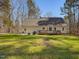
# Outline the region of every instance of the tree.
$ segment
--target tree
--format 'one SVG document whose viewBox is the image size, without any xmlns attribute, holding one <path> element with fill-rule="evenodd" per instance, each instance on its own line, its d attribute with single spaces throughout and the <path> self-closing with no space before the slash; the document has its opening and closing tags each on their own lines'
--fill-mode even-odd
<svg viewBox="0 0 79 59">
<path fill-rule="evenodd" d="M 10 9 L 9 0 L 0 0 L 0 10 L 5 12 L 5 14 L 8 14 Z"/>
<path fill-rule="evenodd" d="M 76 34 L 77 32 L 77 27 L 76 29 L 77 25 L 76 16 L 77 13 L 75 12 L 79 12 L 75 10 L 77 10 L 77 3 L 79 0 L 66 0 L 65 4 L 64 5 L 64 11 L 67 16 L 68 16 L 69 22 L 69 28 L 70 34 Z"/>
<path fill-rule="evenodd" d="M 10 8 L 10 0 L 0 0 L 0 11 L 2 12 L 3 16 L 2 15 L 3 19 L 4 27 L 8 28 L 6 29 L 8 33 L 8 30 L 9 32 L 11 25 L 12 27 L 12 22 L 10 18 L 11 14 L 10 13 L 11 9 Z"/>
<path fill-rule="evenodd" d="M 36 6 L 33 0 L 27 0 L 28 13 L 28 18 L 37 18 L 39 15 L 39 11 L 40 11 L 38 7 Z"/>
<path fill-rule="evenodd" d="M 46 17 L 52 17 L 52 12 L 50 11 L 46 13 L 45 16 Z"/>
</svg>

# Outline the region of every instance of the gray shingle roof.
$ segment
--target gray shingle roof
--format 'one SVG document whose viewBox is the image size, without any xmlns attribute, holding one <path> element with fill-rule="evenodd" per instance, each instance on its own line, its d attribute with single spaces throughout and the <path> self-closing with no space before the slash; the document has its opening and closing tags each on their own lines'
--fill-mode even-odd
<svg viewBox="0 0 79 59">
<path fill-rule="evenodd" d="M 53 24 L 54 25 L 62 23 L 65 23 L 63 18 L 59 17 L 50 17 L 46 19 L 49 19 L 47 20 L 43 20 L 38 22 L 38 25 L 49 25 Z"/>
</svg>

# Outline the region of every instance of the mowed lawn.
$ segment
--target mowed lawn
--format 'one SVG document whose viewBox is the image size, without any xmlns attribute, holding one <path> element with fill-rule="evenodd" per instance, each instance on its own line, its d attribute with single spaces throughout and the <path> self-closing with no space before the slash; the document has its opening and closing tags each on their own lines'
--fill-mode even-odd
<svg viewBox="0 0 79 59">
<path fill-rule="evenodd" d="M 3 35 L 5 34 L 1 35 L 0 36 L 0 59 L 79 59 L 79 37 L 77 36 L 60 35 L 16 35 L 10 34 L 12 35 L 7 34 Z"/>
</svg>

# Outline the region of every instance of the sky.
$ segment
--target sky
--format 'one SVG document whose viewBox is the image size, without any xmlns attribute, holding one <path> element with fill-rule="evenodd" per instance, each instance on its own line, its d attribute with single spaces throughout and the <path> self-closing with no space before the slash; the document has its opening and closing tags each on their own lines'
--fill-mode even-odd
<svg viewBox="0 0 79 59">
<path fill-rule="evenodd" d="M 65 0 L 35 0 L 36 6 L 37 4 L 40 10 L 41 15 L 44 16 L 49 13 L 51 15 L 54 17 L 63 17 L 63 15 L 61 15 L 61 12 L 60 7 L 63 7 Z"/>
<path fill-rule="evenodd" d="M 61 15 L 61 12 L 60 7 L 64 7 L 63 6 L 65 2 L 65 0 L 34 0 L 34 1 L 37 7 L 38 6 L 40 10 L 40 13 L 42 17 L 45 16 L 49 15 L 55 17 L 63 17 L 65 15 Z M 27 0 L 11 0 L 14 2 L 12 3 L 14 7 L 15 7 L 17 8 L 13 11 L 14 17 L 15 15 L 17 12 L 15 12 L 20 10 L 25 12 L 23 13 L 27 13 Z M 23 7 L 24 5 L 24 10 L 22 9 Z M 19 10 L 18 7 L 18 6 L 20 6 Z M 17 1 L 18 1 L 18 2 L 17 3 Z M 18 5 L 18 3 L 19 3 L 19 4 Z"/>
</svg>

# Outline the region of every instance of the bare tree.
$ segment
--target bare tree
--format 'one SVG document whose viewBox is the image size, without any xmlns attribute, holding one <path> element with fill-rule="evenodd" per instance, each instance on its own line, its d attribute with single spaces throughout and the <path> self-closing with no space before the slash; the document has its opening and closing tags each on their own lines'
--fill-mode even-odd
<svg viewBox="0 0 79 59">
<path fill-rule="evenodd" d="M 35 4 L 33 0 L 27 0 L 28 13 L 28 18 L 37 18 L 39 16 L 39 12 L 40 10 Z"/>
<path fill-rule="evenodd" d="M 0 0 L 0 11 L 4 12 L 1 14 L 3 14 L 2 18 L 3 16 L 4 26 L 4 27 L 8 28 L 6 29 L 8 33 L 10 31 L 10 27 L 12 24 L 12 20 L 11 22 L 10 15 L 11 15 L 10 12 L 10 0 Z M 4 18 L 4 16 L 5 16 L 5 17 Z"/>
<path fill-rule="evenodd" d="M 70 34 L 76 34 L 77 32 L 77 27 L 76 29 L 77 25 L 76 16 L 77 12 L 76 14 L 77 10 L 76 12 L 77 7 L 76 9 L 77 5 L 76 2 L 77 4 L 78 0 L 66 0 L 65 4 L 64 5 L 64 9 L 63 9 L 65 14 L 68 16 L 69 22 L 69 28 Z"/>
</svg>

